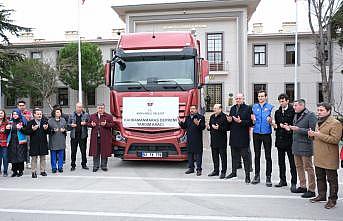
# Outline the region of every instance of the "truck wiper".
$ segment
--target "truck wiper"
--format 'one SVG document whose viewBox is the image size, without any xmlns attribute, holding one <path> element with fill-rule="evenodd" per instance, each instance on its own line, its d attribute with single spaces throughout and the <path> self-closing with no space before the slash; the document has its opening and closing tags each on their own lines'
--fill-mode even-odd
<svg viewBox="0 0 343 221">
<path fill-rule="evenodd" d="M 171 82 L 176 83 L 174 84 L 182 90 L 182 91 L 186 91 L 187 90 L 183 88 L 177 81 L 173 80 L 157 80 L 154 82 L 158 83 L 162 83 Z"/>
<path fill-rule="evenodd" d="M 120 83 L 118 84 L 123 83 L 134 83 L 139 84 L 141 88 L 143 88 L 145 91 L 149 91 L 141 82 L 137 81 L 121 81 L 117 82 L 114 83 Z"/>
</svg>

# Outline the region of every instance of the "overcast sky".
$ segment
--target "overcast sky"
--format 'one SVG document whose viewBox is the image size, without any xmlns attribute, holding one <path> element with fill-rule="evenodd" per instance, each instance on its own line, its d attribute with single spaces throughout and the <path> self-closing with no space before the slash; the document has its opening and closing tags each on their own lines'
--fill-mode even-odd
<svg viewBox="0 0 343 221">
<path fill-rule="evenodd" d="M 69 30 L 77 30 L 78 16 L 78 2 L 79 0 L 0 0 L 8 9 L 13 9 L 16 11 L 12 17 L 16 24 L 27 27 L 34 28 L 35 38 L 41 38 L 51 40 L 60 40 L 64 39 L 64 31 Z M 89 39 L 93 39 L 98 37 L 107 38 L 111 37 L 112 28 L 124 28 L 124 23 L 118 17 L 111 7 L 112 5 L 124 2 L 132 4 L 137 3 L 176 2 L 174 1 L 193 1 L 191 0 L 108 0 L 85 0 L 85 4 L 81 8 L 81 35 Z M 294 0 L 261 0 L 261 1 L 255 13 L 249 23 L 250 28 L 252 23 L 261 22 L 264 24 L 264 32 L 277 32 L 281 27 L 282 21 L 295 21 L 295 4 Z M 299 0 L 299 31 L 304 31 L 308 30 L 306 3 L 304 0 Z M 12 39 L 13 42 L 18 41 L 17 39 Z"/>
</svg>

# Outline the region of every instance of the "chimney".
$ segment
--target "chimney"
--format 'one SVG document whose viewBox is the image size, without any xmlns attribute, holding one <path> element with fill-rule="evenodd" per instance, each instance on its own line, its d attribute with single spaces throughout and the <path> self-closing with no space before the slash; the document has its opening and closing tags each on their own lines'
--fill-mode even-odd
<svg viewBox="0 0 343 221">
<path fill-rule="evenodd" d="M 282 32 L 285 33 L 294 33 L 296 30 L 296 22 L 282 22 Z"/>
<path fill-rule="evenodd" d="M 125 32 L 125 29 L 124 28 L 120 28 L 118 29 L 112 29 L 112 37 L 115 38 L 119 38 L 119 36 Z"/>
<path fill-rule="evenodd" d="M 263 23 L 253 23 L 253 31 L 252 32 L 256 34 L 261 34 L 263 31 Z"/>
<path fill-rule="evenodd" d="M 32 41 L 34 40 L 34 36 L 33 32 L 24 32 L 22 33 L 21 33 L 19 38 L 21 39 L 19 40 L 26 41 Z"/>
<path fill-rule="evenodd" d="M 64 35 L 66 40 L 77 40 L 78 36 L 78 31 L 65 31 L 65 34 Z"/>
</svg>

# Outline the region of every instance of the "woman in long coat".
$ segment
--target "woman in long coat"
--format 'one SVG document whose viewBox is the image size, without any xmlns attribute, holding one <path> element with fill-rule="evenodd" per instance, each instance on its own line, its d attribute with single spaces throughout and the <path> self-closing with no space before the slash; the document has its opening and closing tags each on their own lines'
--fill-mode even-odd
<svg viewBox="0 0 343 221">
<path fill-rule="evenodd" d="M 58 155 L 58 170 L 61 174 L 63 171 L 63 163 L 64 151 L 66 147 L 66 138 L 67 124 L 66 120 L 62 117 L 62 109 L 58 108 L 54 109 L 52 114 L 52 118 L 50 118 L 48 122 L 49 128 L 49 147 L 51 155 L 51 163 L 52 173 L 56 173 L 57 171 L 56 163 L 57 157 Z"/>
<path fill-rule="evenodd" d="M 26 161 L 27 157 L 27 139 L 25 135 L 23 133 L 23 123 L 18 112 L 13 110 L 11 119 L 8 126 L 7 124 L 6 129 L 6 130 L 8 134 L 7 140 L 8 148 L 8 162 L 13 164 L 12 165 L 12 170 L 13 172 L 12 177 L 18 176 L 19 177 L 23 175 L 24 167 L 24 162 Z"/>
</svg>

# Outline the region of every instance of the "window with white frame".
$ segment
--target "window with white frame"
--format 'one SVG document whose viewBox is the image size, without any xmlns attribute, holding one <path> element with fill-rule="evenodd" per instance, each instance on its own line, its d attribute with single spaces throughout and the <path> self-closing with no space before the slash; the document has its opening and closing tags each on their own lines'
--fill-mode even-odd
<svg viewBox="0 0 343 221">
<path fill-rule="evenodd" d="M 223 53 L 223 33 L 207 33 L 207 57 L 209 64 L 210 71 L 222 71 L 224 70 Z"/>
<path fill-rule="evenodd" d="M 253 48 L 254 57 L 253 58 L 254 65 L 266 65 L 267 55 L 266 49 L 267 49 L 266 45 L 265 44 L 263 45 L 254 45 Z"/>
</svg>

